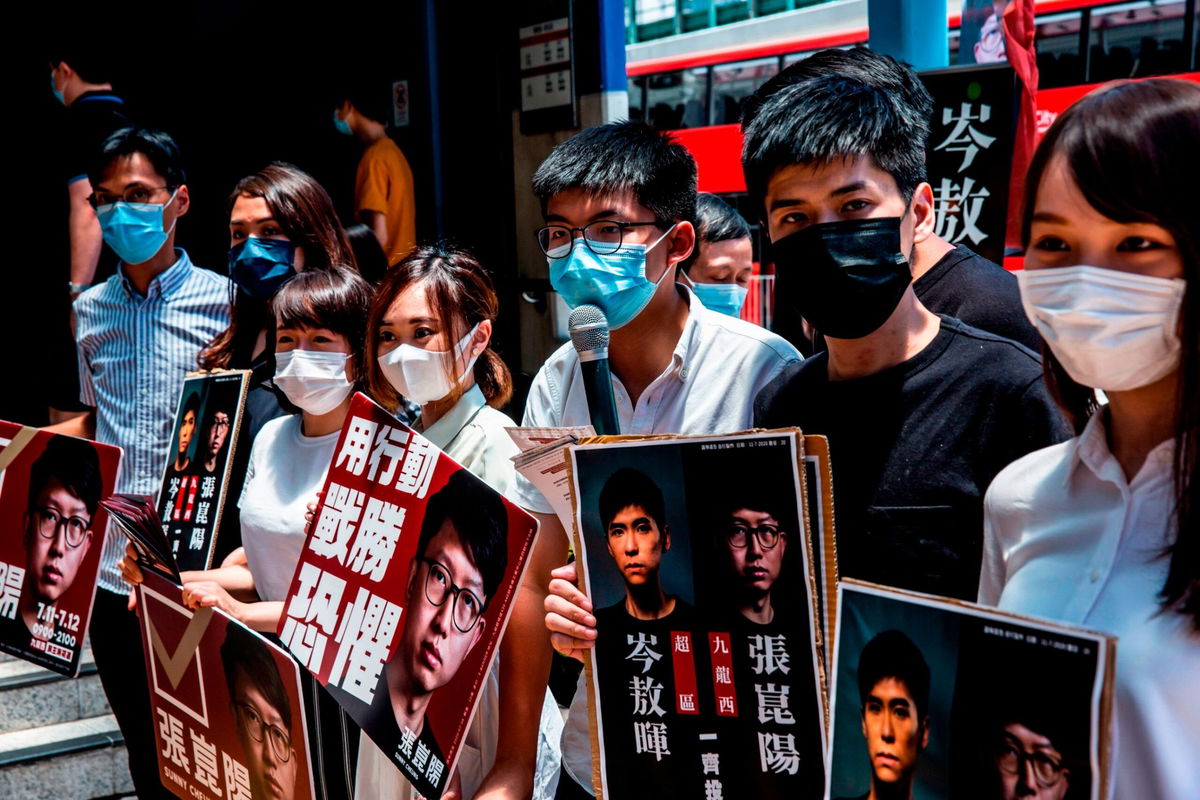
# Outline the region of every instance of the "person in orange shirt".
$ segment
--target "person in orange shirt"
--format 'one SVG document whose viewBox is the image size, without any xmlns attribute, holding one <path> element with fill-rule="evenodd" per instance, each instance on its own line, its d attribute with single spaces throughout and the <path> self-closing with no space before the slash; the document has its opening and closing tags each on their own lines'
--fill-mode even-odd
<svg viewBox="0 0 1200 800">
<path fill-rule="evenodd" d="M 408 254 L 416 244 L 413 177 L 409 164 L 399 147 L 387 134 L 384 122 L 390 115 L 388 95 L 371 86 L 356 85 L 348 88 L 339 107 L 334 110 L 334 124 L 339 132 L 358 138 L 366 147 L 358 165 L 355 184 L 355 208 L 358 218 L 371 229 L 386 254 L 389 265 L 396 263 Z"/>
</svg>

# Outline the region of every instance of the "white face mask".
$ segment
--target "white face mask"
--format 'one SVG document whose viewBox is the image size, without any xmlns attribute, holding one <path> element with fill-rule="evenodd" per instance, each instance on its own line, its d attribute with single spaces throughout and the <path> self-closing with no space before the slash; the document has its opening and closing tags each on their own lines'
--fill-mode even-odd
<svg viewBox="0 0 1200 800">
<path fill-rule="evenodd" d="M 290 402 L 307 413 L 318 416 L 330 412 L 343 402 L 354 388 L 346 375 L 348 353 L 315 351 L 297 349 L 276 354 L 276 369 L 274 382 L 284 393 Z"/>
<path fill-rule="evenodd" d="M 1088 265 L 1017 272 L 1024 311 L 1072 379 L 1085 386 L 1110 391 L 1125 391 L 1145 386 L 1167 375 L 1179 365 L 1181 346 L 1178 334 L 1179 315 L 1186 286 L 1185 280 L 1151 277 Z"/>
<path fill-rule="evenodd" d="M 470 357 L 463 372 L 455 381 L 446 374 L 447 351 L 426 350 L 405 343 L 378 357 L 378 361 L 385 376 L 397 392 L 408 399 L 421 405 L 447 397 L 470 373 L 478 356 Z M 453 356 L 455 361 L 467 348 L 479 326 L 477 325 L 454 346 Z"/>
</svg>

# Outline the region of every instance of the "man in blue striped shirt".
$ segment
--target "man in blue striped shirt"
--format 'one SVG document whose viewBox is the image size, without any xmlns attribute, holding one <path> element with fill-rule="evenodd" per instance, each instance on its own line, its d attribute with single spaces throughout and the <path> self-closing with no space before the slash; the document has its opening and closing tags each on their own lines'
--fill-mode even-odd
<svg viewBox="0 0 1200 800">
<path fill-rule="evenodd" d="M 122 260 L 116 275 L 83 293 L 75 302 L 82 403 L 92 409 L 85 415 L 53 428 L 59 432 L 91 437 L 124 449 L 117 485 L 118 492 L 153 494 L 158 490 L 171 443 L 174 414 L 186 372 L 196 368 L 198 351 L 229 324 L 230 282 L 218 274 L 195 267 L 185 252 L 174 247 L 176 221 L 188 211 L 189 197 L 177 146 L 168 134 L 145 129 L 123 128 L 105 140 L 98 163 L 89 175 L 94 191 L 91 196 L 105 241 Z M 128 588 L 115 564 L 124 552 L 124 536 L 110 529 L 104 543 L 97 594 L 90 631 L 92 648 L 105 691 L 126 741 L 131 772 L 139 798 L 173 797 L 161 784 L 139 629 L 134 615 L 125 608 Z"/>
</svg>

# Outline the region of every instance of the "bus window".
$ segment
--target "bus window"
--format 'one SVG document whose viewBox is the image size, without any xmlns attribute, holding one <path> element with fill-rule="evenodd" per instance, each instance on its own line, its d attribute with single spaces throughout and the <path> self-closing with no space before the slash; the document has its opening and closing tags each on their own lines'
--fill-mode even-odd
<svg viewBox="0 0 1200 800">
<path fill-rule="evenodd" d="M 1079 34 L 1082 22 L 1082 12 L 1074 11 L 1065 13 L 1048 15 L 1038 18 L 1035 39 L 1039 77 L 1039 88 L 1053 88 L 1084 83 L 1083 61 L 1080 55 Z"/>
<path fill-rule="evenodd" d="M 779 60 L 775 57 L 723 64 L 713 66 L 712 115 L 712 124 L 734 124 L 739 122 L 742 101 L 764 83 L 779 72 Z"/>
<path fill-rule="evenodd" d="M 648 75 L 645 104 L 646 118 L 650 124 L 661 130 L 670 130 L 708 125 L 708 71 L 706 67 L 701 67 Z"/>
<path fill-rule="evenodd" d="M 1188 70 L 1188 52 L 1184 45 L 1186 2 L 1179 0 L 1175 2 L 1138 2 L 1094 8 L 1091 16 L 1089 73 L 1087 82 L 1092 83 L 1122 78 L 1143 77 L 1182 72 Z"/>
<path fill-rule="evenodd" d="M 641 121 L 645 119 L 645 77 L 641 76 L 636 76 L 627 78 L 629 105 L 629 119 L 635 121 Z"/>
</svg>

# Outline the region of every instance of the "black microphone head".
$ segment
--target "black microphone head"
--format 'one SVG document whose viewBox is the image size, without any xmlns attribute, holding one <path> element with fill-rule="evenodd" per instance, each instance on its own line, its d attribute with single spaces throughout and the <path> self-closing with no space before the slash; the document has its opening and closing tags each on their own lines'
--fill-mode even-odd
<svg viewBox="0 0 1200 800">
<path fill-rule="evenodd" d="M 574 308 L 569 317 L 569 331 L 573 345 L 576 351 L 581 353 L 608 349 L 610 336 L 607 318 L 602 309 L 595 305 L 585 304 Z"/>
</svg>

